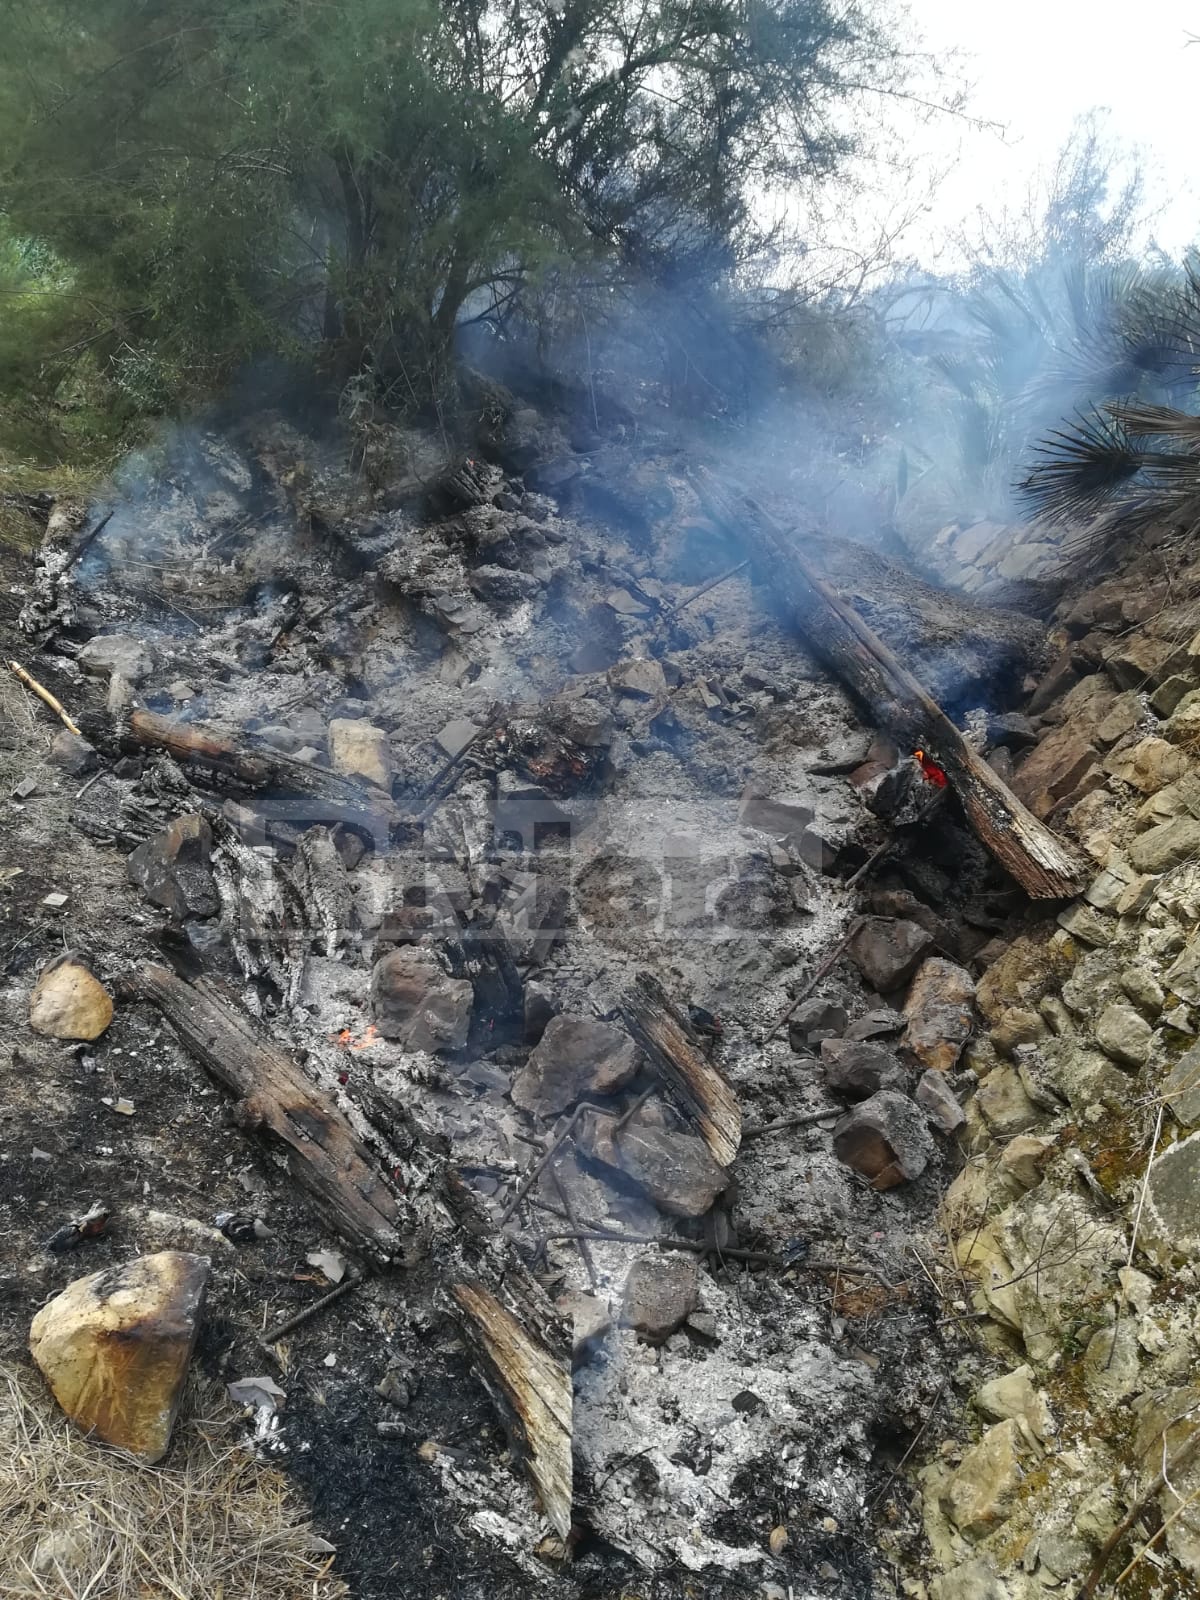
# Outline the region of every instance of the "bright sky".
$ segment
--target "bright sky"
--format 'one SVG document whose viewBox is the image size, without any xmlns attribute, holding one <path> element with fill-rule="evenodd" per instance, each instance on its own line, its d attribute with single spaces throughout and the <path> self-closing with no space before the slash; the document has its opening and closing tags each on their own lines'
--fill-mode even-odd
<svg viewBox="0 0 1200 1600">
<path fill-rule="evenodd" d="M 928 260 L 937 241 L 969 219 L 980 204 L 993 211 L 1006 198 L 1018 205 L 1039 167 L 1049 167 L 1078 115 L 1100 107 L 1108 110 L 1107 126 L 1117 140 L 1140 148 L 1153 200 L 1164 207 L 1153 226 L 1155 239 L 1174 254 L 1200 237 L 1200 143 L 1195 136 L 1196 109 L 1200 102 L 1200 43 L 1187 45 L 1188 34 L 1200 34 L 1200 0 L 958 0 L 909 0 L 910 12 L 932 50 L 961 50 L 965 77 L 976 86 L 970 105 L 977 116 L 1008 125 L 1004 136 L 942 124 L 937 149 L 948 156 L 961 146 L 962 160 L 941 187 L 926 225 L 907 242 Z"/>
</svg>

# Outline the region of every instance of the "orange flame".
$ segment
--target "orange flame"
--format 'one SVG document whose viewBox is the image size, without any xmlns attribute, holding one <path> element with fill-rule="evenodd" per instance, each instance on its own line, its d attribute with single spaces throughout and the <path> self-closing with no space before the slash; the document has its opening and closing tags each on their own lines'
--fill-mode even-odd
<svg viewBox="0 0 1200 1600">
<path fill-rule="evenodd" d="M 351 1050 L 361 1050 L 369 1048 L 379 1042 L 378 1030 L 375 1024 L 369 1024 L 360 1038 L 356 1038 L 350 1029 L 344 1029 L 335 1035 L 331 1035 L 331 1040 L 343 1048 Z"/>
<path fill-rule="evenodd" d="M 937 764 L 922 749 L 914 750 L 914 757 L 925 779 L 939 789 L 947 787 L 948 781 L 945 771 Z"/>
</svg>

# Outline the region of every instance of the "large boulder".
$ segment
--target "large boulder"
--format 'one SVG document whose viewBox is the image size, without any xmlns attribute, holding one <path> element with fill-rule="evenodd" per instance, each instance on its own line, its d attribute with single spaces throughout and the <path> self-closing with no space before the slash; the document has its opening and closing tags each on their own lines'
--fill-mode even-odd
<svg viewBox="0 0 1200 1600">
<path fill-rule="evenodd" d="M 371 993 L 376 1024 L 383 1037 L 396 1040 L 414 1050 L 432 1052 L 460 1049 L 467 1041 L 473 1004 L 473 989 L 469 980 L 453 978 L 444 972 L 433 953 L 420 947 L 404 946 L 387 953 L 377 962 L 372 974 Z"/>
<path fill-rule="evenodd" d="M 30 999 L 29 1022 L 34 1031 L 55 1038 L 85 1041 L 95 1040 L 108 1028 L 113 1016 L 113 1000 L 79 955 L 68 953 L 44 968 L 37 981 Z"/>
<path fill-rule="evenodd" d="M 199 1327 L 210 1270 L 206 1257 L 168 1250 L 115 1266 L 74 1281 L 35 1315 L 31 1326 L 29 1350 L 64 1412 L 83 1431 L 152 1465 L 166 1454 Z"/>
<path fill-rule="evenodd" d="M 638 1068 L 638 1050 L 625 1031 L 609 1023 L 562 1013 L 548 1021 L 540 1041 L 512 1084 L 512 1099 L 521 1109 L 541 1117 L 552 1117 L 582 1098 L 616 1093 L 630 1082 Z"/>
</svg>

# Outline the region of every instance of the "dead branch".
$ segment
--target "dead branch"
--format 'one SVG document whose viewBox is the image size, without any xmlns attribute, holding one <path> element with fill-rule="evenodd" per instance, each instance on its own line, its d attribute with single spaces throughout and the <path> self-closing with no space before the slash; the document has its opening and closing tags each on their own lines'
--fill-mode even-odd
<svg viewBox="0 0 1200 1600">
<path fill-rule="evenodd" d="M 1197 1428 L 1158 1473 L 1148 1488 L 1123 1517 L 1097 1554 L 1083 1584 L 1077 1593 L 1076 1600 L 1092 1600 L 1113 1554 L 1172 1476 L 1188 1464 L 1200 1449 L 1200 1428 Z"/>
<path fill-rule="evenodd" d="M 82 736 L 79 728 L 56 697 L 15 660 L 9 660 L 8 665 L 10 670 L 22 684 L 46 704 L 49 709 L 55 713 L 69 731 L 78 737 Z"/>
</svg>

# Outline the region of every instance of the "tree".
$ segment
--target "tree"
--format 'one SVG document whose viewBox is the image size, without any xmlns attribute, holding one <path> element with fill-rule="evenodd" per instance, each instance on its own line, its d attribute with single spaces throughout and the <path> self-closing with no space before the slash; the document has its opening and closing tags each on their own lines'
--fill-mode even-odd
<svg viewBox="0 0 1200 1600">
<path fill-rule="evenodd" d="M 664 282 L 731 273 L 759 239 L 755 199 L 767 188 L 820 180 L 834 172 L 858 141 L 847 109 L 864 98 L 902 92 L 913 61 L 891 34 L 877 0 L 324 0 L 43 0 L 35 7 L 3 0 L 6 47 L 0 66 L 0 207 L 13 234 L 47 242 L 71 270 L 74 331 L 101 360 L 148 347 L 181 386 L 263 349 L 324 350 L 337 371 L 415 376 L 443 360 L 460 320 L 507 303 L 550 262 L 611 261 Z"/>
</svg>

